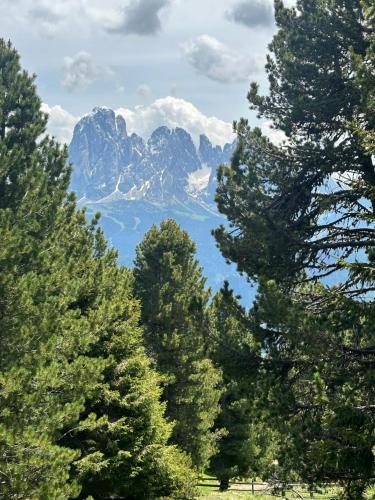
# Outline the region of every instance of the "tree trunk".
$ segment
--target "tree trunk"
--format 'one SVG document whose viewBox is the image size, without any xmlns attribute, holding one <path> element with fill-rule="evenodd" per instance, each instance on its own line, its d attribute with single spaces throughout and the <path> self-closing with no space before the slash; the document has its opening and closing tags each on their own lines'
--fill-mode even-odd
<svg viewBox="0 0 375 500">
<path fill-rule="evenodd" d="M 229 479 L 221 479 L 220 482 L 220 486 L 219 488 L 221 492 L 227 491 L 229 488 Z"/>
</svg>

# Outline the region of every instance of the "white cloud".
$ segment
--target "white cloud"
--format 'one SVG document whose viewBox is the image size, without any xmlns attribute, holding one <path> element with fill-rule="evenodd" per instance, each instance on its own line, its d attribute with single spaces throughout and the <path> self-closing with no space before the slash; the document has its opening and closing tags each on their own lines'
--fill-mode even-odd
<svg viewBox="0 0 375 500">
<path fill-rule="evenodd" d="M 100 66 L 94 63 L 92 56 L 86 52 L 82 51 L 71 57 L 64 57 L 64 76 L 62 82 L 63 87 L 68 91 L 71 92 L 78 90 L 83 90 L 99 79 L 111 76 L 112 72 L 108 67 Z"/>
<path fill-rule="evenodd" d="M 81 34 L 97 33 L 98 28 L 110 33 L 146 35 L 155 35 L 162 29 L 163 19 L 163 13 L 173 0 L 109 0 L 105 3 L 100 0 L 44 0 L 1 0 L 0 5 L 0 11 L 18 22 L 26 24 L 29 29 L 36 30 L 41 36 L 54 37 L 62 34 L 71 35 L 75 28 Z"/>
<path fill-rule="evenodd" d="M 146 84 L 141 84 L 137 89 L 137 94 L 143 104 L 147 104 L 148 103 L 152 100 L 152 96 L 153 96 L 151 88 Z"/>
<path fill-rule="evenodd" d="M 29 30 L 36 30 L 40 35 L 50 37 L 72 30 L 72 26 L 78 24 L 85 27 L 92 22 L 91 9 L 87 5 L 85 0 L 55 0 L 52 2 L 49 0 L 3 0 L 0 4 L 0 10 L 4 3 L 6 15 L 16 21 L 18 26 L 21 23 L 26 24 Z"/>
<path fill-rule="evenodd" d="M 250 28 L 266 27 L 274 25 L 273 1 L 269 0 L 240 0 L 232 6 L 231 10 L 226 15 L 229 20 L 242 24 Z"/>
<path fill-rule="evenodd" d="M 200 135 L 205 133 L 214 145 L 223 145 L 234 140 L 232 124 L 215 117 L 206 116 L 191 103 L 187 101 L 168 96 L 157 100 L 149 105 L 136 106 L 133 110 L 122 108 L 116 109 L 116 114 L 122 115 L 127 123 L 127 129 L 130 134 L 134 132 L 147 139 L 157 127 L 165 125 L 170 128 L 181 127 L 190 133 L 195 143 L 198 144 Z M 51 106 L 43 102 L 42 110 L 49 115 L 47 130 L 49 134 L 54 136 L 59 142 L 70 144 L 74 128 L 79 118 L 70 113 L 59 105 Z"/>
<path fill-rule="evenodd" d="M 58 32 L 61 27 L 61 24 L 63 20 L 63 17 L 59 11 L 52 5 L 48 5 L 42 2 L 40 3 L 36 3 L 32 6 L 28 12 L 28 16 L 32 24 L 36 24 L 40 33 L 46 36 L 54 36 Z"/>
<path fill-rule="evenodd" d="M 208 117 L 201 112 L 191 103 L 187 101 L 169 96 L 158 100 L 147 106 L 138 106 L 133 110 L 122 108 L 116 110 L 116 113 L 121 114 L 125 119 L 127 123 L 127 128 L 130 133 L 135 132 L 143 137 L 148 138 L 157 127 L 164 125 L 170 128 L 181 127 L 188 131 L 192 136 L 196 144 L 198 142 L 200 134 L 206 134 L 213 144 L 223 145 L 234 140 L 234 136 L 231 124 L 223 121 L 215 117 Z"/>
<path fill-rule="evenodd" d="M 134 34 L 142 36 L 154 35 L 161 31 L 162 25 L 160 15 L 161 11 L 170 4 L 170 0 L 131 0 L 123 9 L 123 15 L 114 19 L 112 25 L 107 25 L 107 31 L 110 33 L 119 33 L 125 35 Z"/>
<path fill-rule="evenodd" d="M 71 140 L 73 133 L 74 127 L 77 122 L 79 118 L 75 117 L 67 111 L 63 109 L 60 105 L 56 105 L 51 107 L 48 104 L 44 103 L 42 105 L 42 111 L 49 115 L 47 130 L 49 134 L 55 137 L 59 142 L 69 144 Z"/>
<path fill-rule="evenodd" d="M 272 121 L 268 120 L 264 122 L 263 122 L 261 126 L 261 130 L 263 134 L 264 135 L 269 138 L 271 142 L 277 146 L 281 146 L 283 143 L 287 143 L 288 139 L 284 132 L 278 129 L 274 128 Z"/>
<path fill-rule="evenodd" d="M 202 74 L 211 79 L 223 83 L 231 83 L 245 81 L 249 80 L 251 76 L 260 69 L 260 61 L 254 58 L 235 51 L 219 41 L 215 38 L 208 35 L 202 35 L 181 45 L 189 63 L 195 68 L 198 73 Z"/>
</svg>

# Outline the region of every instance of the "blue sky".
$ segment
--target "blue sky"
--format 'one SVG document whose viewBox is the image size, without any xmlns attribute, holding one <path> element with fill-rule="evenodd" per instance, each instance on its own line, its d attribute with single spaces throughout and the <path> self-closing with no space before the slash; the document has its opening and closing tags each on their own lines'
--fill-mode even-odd
<svg viewBox="0 0 375 500">
<path fill-rule="evenodd" d="M 50 131 L 63 141 L 68 141 L 73 127 L 78 118 L 96 106 L 104 105 L 121 111 L 127 120 L 129 129 L 146 135 L 158 125 L 181 126 L 190 130 L 202 128 L 217 143 L 223 143 L 230 137 L 230 123 L 241 116 L 246 116 L 255 124 L 255 116 L 248 111 L 246 95 L 251 80 L 257 80 L 266 92 L 267 86 L 263 68 L 268 45 L 274 32 L 272 0 L 105 0 L 3 0 L 0 5 L 1 36 L 10 39 L 21 54 L 23 67 L 38 75 L 37 83 L 46 111 L 50 113 Z"/>
</svg>

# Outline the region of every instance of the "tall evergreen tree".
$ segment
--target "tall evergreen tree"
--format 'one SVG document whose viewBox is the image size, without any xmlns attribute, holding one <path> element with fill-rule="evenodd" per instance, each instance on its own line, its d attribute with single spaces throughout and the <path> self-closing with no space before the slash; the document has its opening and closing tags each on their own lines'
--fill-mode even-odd
<svg viewBox="0 0 375 500">
<path fill-rule="evenodd" d="M 33 78 L 21 70 L 17 53 L 8 42 L 0 41 L 0 227 L 1 238 L 0 258 L 1 266 L 0 289 L 1 383 L 0 398 L 1 414 L 0 427 L 1 465 L 2 479 L 0 489 L 4 498 L 22 498 L 28 495 L 44 498 L 55 498 L 62 495 L 73 495 L 78 489 L 68 482 L 69 466 L 78 453 L 58 446 L 59 429 L 77 421 L 85 396 L 92 388 L 92 381 L 98 379 L 102 367 L 100 360 L 90 361 L 83 354 L 96 337 L 90 330 L 86 320 L 69 309 L 70 297 L 80 293 L 84 281 L 78 273 L 92 241 L 92 231 L 84 226 L 83 216 L 74 213 L 74 207 L 70 199 L 65 199 L 69 176 L 65 152 L 52 140 L 45 138 L 38 142 L 40 135 L 44 132 L 47 119 L 40 109 L 41 103 L 36 94 Z M 73 230 L 69 248 L 80 247 L 83 253 L 76 261 L 65 251 L 61 251 L 60 241 L 69 230 Z"/>
<path fill-rule="evenodd" d="M 347 498 L 361 498 L 366 485 L 373 478 L 374 458 L 372 453 L 374 420 L 373 366 L 374 358 L 373 297 L 374 199 L 375 171 L 370 149 L 374 129 L 372 44 L 374 35 L 372 2 L 356 0 L 298 0 L 296 7 L 288 8 L 276 0 L 275 11 L 278 30 L 271 44 L 266 68 L 270 85 L 269 96 L 259 96 L 257 84 L 252 84 L 249 96 L 250 107 L 285 135 L 284 144 L 274 144 L 257 129 L 251 129 L 245 119 L 237 123 L 238 145 L 231 167 L 220 169 L 217 197 L 219 208 L 228 218 L 232 226 L 230 230 L 221 227 L 215 233 L 224 256 L 233 261 L 252 279 L 261 281 L 262 285 L 253 315 L 263 354 L 256 372 L 260 375 L 279 429 L 292 440 L 283 457 L 284 469 L 295 470 L 310 484 L 327 480 L 343 481 Z"/>
<path fill-rule="evenodd" d="M 168 417 L 175 422 L 172 434 L 172 442 L 178 445 L 190 455 L 195 466 L 200 469 L 206 466 L 210 457 L 215 452 L 217 436 L 212 429 L 218 409 L 218 401 L 220 394 L 218 387 L 220 376 L 207 356 L 207 326 L 205 311 L 209 295 L 204 287 L 205 281 L 195 258 L 195 246 L 186 232 L 181 230 L 175 221 L 168 220 L 161 223 L 160 228 L 153 226 L 137 249 L 134 273 L 136 294 L 142 303 L 142 320 L 145 330 L 145 338 L 148 351 L 155 360 L 157 368 L 164 377 L 164 388 L 163 397 L 166 403 Z"/>
<path fill-rule="evenodd" d="M 138 500 L 165 497 L 187 499 L 195 497 L 195 479 L 189 459 L 174 446 L 166 446 L 172 430 L 164 417 L 165 405 L 160 404 L 160 378 L 152 368 L 144 350 L 142 332 L 139 323 L 140 310 L 138 301 L 133 298 L 133 278 L 130 270 L 117 268 L 116 253 L 106 251 L 105 240 L 101 238 L 95 254 L 101 257 L 93 285 L 93 297 L 105 296 L 105 302 L 95 310 L 95 321 L 99 318 L 104 334 L 90 352 L 91 356 L 105 359 L 105 370 L 91 397 L 87 398 L 84 411 L 81 415 L 79 425 L 64 438 L 64 445 L 81 450 L 81 458 L 73 464 L 76 477 L 82 487 L 80 498 L 85 498 L 89 495 L 100 498 L 108 496 Z"/>
<path fill-rule="evenodd" d="M 221 369 L 223 376 L 223 393 L 220 400 L 220 412 L 217 418 L 216 426 L 224 431 L 224 435 L 219 443 L 217 454 L 212 458 L 210 468 L 220 481 L 222 490 L 228 489 L 230 480 L 234 478 L 247 478 L 251 476 L 255 477 L 265 474 L 267 466 L 272 462 L 271 452 L 272 432 L 263 428 L 261 414 L 257 410 L 256 400 L 257 392 L 257 379 L 249 371 L 249 362 L 260 357 L 259 346 L 252 333 L 248 316 L 231 289 L 226 281 L 223 288 L 216 294 L 210 306 L 211 331 L 210 340 L 211 356 L 216 366 Z"/>
<path fill-rule="evenodd" d="M 363 9 L 359 0 L 300 0 L 295 8 L 286 8 L 281 1 L 276 0 L 275 8 L 278 31 L 270 46 L 271 53 L 266 67 L 270 84 L 270 94 L 264 97 L 258 94 L 258 86 L 253 83 L 248 96 L 251 108 L 258 111 L 259 116 L 272 121 L 273 125 L 285 134 L 286 142 L 283 147 L 275 146 L 256 128 L 252 130 L 244 119 L 236 125 L 239 143 L 231 168 L 221 170 L 217 198 L 220 210 L 227 215 L 234 229 L 228 232 L 223 226 L 215 232 L 223 253 L 252 278 L 260 276 L 293 280 L 298 273 L 308 270 L 309 276 L 320 277 L 333 274 L 342 269 L 344 259 L 360 259 L 366 249 L 374 244 L 374 235 L 368 216 L 373 213 L 372 187 L 375 182 L 375 175 L 371 158 L 358 135 L 352 131 L 350 123 L 358 118 L 365 130 L 372 130 L 373 111 L 363 98 L 364 84 L 359 81 L 352 54 L 365 58 L 370 40 L 369 29 L 366 25 Z"/>
<path fill-rule="evenodd" d="M 267 412 L 268 425 L 282 434 L 277 456 L 280 466 L 278 471 L 281 479 L 290 479 L 296 471 L 312 487 L 332 480 L 345 486 L 344 497 L 352 500 L 361 498 L 374 473 L 374 414 L 373 410 L 374 390 L 374 377 L 371 358 L 373 354 L 372 341 L 374 337 L 374 307 L 367 303 L 359 303 L 318 285 L 301 290 L 301 296 L 298 302 L 273 282 L 268 282 L 261 285 L 256 305 L 252 313 L 254 335 L 262 341 L 262 359 L 259 365 L 263 371 L 259 377 L 259 403 Z M 320 301 L 328 301 L 323 310 L 309 302 L 312 294 Z M 303 303 L 302 296 L 308 297 Z"/>
</svg>

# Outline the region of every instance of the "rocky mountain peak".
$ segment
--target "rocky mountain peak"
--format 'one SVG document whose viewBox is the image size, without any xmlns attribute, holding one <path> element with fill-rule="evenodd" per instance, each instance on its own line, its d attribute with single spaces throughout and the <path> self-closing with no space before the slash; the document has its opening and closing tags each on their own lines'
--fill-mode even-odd
<svg viewBox="0 0 375 500">
<path fill-rule="evenodd" d="M 127 137 L 127 128 L 125 119 L 120 115 L 117 115 L 116 118 L 116 125 L 117 131 L 120 136 Z"/>
<path fill-rule="evenodd" d="M 104 200 L 109 201 L 142 199 L 161 204 L 167 204 L 174 200 L 184 201 L 192 197 L 208 203 L 212 201 L 210 184 L 216 176 L 216 167 L 220 164 L 228 161 L 233 150 L 233 144 L 228 144 L 223 148 L 213 145 L 206 136 L 201 135 L 198 150 L 189 133 L 181 127 L 171 129 L 165 126 L 158 127 L 151 135 L 147 142 L 134 133 L 128 137 L 125 119 L 107 107 L 96 107 L 92 112 L 82 118 L 75 127 L 72 141 L 69 147 L 69 157 L 73 165 L 72 188 L 77 194 L 78 198 L 84 198 L 95 202 Z"/>
</svg>

